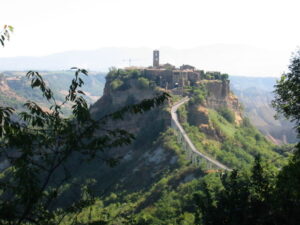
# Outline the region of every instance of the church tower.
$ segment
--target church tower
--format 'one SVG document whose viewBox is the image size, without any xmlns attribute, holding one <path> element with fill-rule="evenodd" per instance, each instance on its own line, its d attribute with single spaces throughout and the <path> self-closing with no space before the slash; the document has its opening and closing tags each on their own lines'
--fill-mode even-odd
<svg viewBox="0 0 300 225">
<path fill-rule="evenodd" d="M 153 53 L 153 66 L 154 68 L 158 68 L 159 66 L 159 51 L 158 50 L 154 50 Z"/>
</svg>

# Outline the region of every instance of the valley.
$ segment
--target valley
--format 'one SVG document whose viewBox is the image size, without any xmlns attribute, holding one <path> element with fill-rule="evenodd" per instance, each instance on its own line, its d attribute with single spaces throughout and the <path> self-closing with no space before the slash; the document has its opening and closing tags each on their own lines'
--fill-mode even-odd
<svg viewBox="0 0 300 225">
<path fill-rule="evenodd" d="M 67 1 L 51 0 L 22 0 L 1 1 L 1 14 L 4 24 L 0 24 L 0 225 L 300 225 L 300 56 L 299 1 L 293 0 L 280 1 L 236 0 L 221 1 L 173 0 L 114 0 L 110 1 L 84 0 Z"/>
<path fill-rule="evenodd" d="M 98 120 L 129 105 L 136 104 L 146 99 L 151 99 L 163 93 L 167 93 L 170 97 L 163 105 L 141 114 L 126 113 L 121 120 L 116 121 L 108 119 L 101 129 L 108 130 L 116 129 L 129 131 L 135 138 L 131 144 L 113 148 L 108 151 L 99 152 L 87 163 L 83 163 L 80 157 L 74 155 L 64 166 L 64 170 L 70 171 L 73 176 L 66 184 L 67 185 L 57 200 L 65 202 L 73 201 L 77 198 L 78 186 L 92 180 L 91 191 L 95 197 L 95 202 L 82 210 L 78 215 L 70 213 L 64 217 L 61 224 L 70 225 L 75 215 L 78 221 L 83 224 L 193 224 L 197 219 L 198 210 L 194 195 L 205 195 L 205 184 L 209 183 L 215 190 L 221 187 L 220 173 L 238 170 L 248 174 L 258 154 L 265 166 L 275 173 L 288 163 L 287 157 L 291 154 L 270 141 L 252 125 L 251 121 L 244 115 L 243 108 L 238 98 L 231 90 L 228 75 L 217 72 L 205 72 L 184 64 L 180 69 L 168 64 L 161 67 L 113 69 L 106 76 L 106 82 L 103 81 L 103 74 L 92 74 L 84 79 L 86 85 L 83 92 L 90 93 L 84 96 L 90 105 L 89 110 L 93 119 Z M 22 102 L 28 99 L 32 99 L 47 107 L 47 102 L 41 99 L 38 92 L 31 92 L 30 88 L 25 89 L 27 82 L 23 72 L 19 76 L 5 72 L 1 82 L 3 100 L 7 106 L 14 106 L 22 110 Z M 54 94 L 58 100 L 63 100 L 63 95 L 67 93 L 66 83 L 70 80 L 71 73 L 45 72 L 45 79 L 48 85 L 55 87 Z M 113 167 L 102 161 L 102 157 L 117 160 Z M 95 101 L 97 94 L 103 87 L 103 95 Z M 65 115 L 69 116 L 71 105 L 65 110 Z M 15 101 L 6 101 L 11 98 Z"/>
<path fill-rule="evenodd" d="M 171 94 L 179 91 L 175 89 L 170 90 L 171 97 L 170 102 L 159 108 L 140 115 L 126 115 L 126 119 L 118 123 L 118 128 L 124 128 L 134 134 L 136 138 L 132 145 L 110 151 L 110 155 L 122 159 L 116 167 L 110 168 L 95 161 L 81 167 L 77 176 L 105 182 L 98 182 L 94 188 L 96 193 L 102 193 L 93 206 L 88 208 L 78 215 L 78 220 L 84 223 L 88 221 L 89 209 L 92 213 L 92 220 L 109 224 L 194 224 L 196 209 L 192 199 L 195 193 L 203 193 L 203 186 L 204 182 L 219 186 L 219 170 L 204 163 L 197 164 L 198 160 L 187 152 L 179 140 L 176 130 L 172 128 L 171 122 L 178 107 L 178 120 L 186 133 L 197 149 L 197 155 L 206 154 L 205 158 L 224 169 L 231 168 L 245 170 L 250 169 L 256 155 L 260 154 L 266 164 L 271 161 L 275 162 L 269 165 L 273 170 L 286 164 L 285 156 L 276 152 L 275 145 L 270 142 L 244 118 L 235 97 L 230 92 L 228 82 L 217 80 L 204 81 L 194 86 L 188 86 L 180 90 L 191 98 L 187 104 L 175 104 L 179 101 L 183 103 L 187 98 L 180 100 L 181 96 Z M 147 80 L 148 86 L 143 86 L 143 72 L 135 70 L 114 70 L 109 73 L 102 98 L 91 106 L 92 115 L 97 118 L 105 115 L 102 111 L 109 113 L 125 105 L 129 102 L 133 104 L 146 98 L 150 98 L 165 90 L 158 85 L 151 84 L 151 80 Z M 226 104 L 229 110 L 223 109 Z M 113 125 L 109 123 L 109 127 Z"/>
</svg>

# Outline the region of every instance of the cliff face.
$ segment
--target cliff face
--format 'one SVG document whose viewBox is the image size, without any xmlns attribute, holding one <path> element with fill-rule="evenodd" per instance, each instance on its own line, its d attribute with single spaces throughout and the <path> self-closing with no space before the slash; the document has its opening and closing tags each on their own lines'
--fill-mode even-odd
<svg viewBox="0 0 300 225">
<path fill-rule="evenodd" d="M 146 99 L 150 99 L 160 94 L 162 92 L 159 90 L 149 86 L 147 87 L 142 87 L 140 82 L 136 79 L 130 79 L 126 81 L 123 85 L 117 88 L 113 88 L 113 80 L 107 79 L 103 95 L 90 109 L 92 114 L 95 118 L 99 118 L 106 114 L 114 112 L 120 109 L 125 106 L 133 104 L 137 104 Z M 167 126 L 170 122 L 170 118 L 169 114 L 161 107 L 152 110 L 148 112 L 141 114 L 126 114 L 124 120 L 117 121 L 118 127 L 126 130 L 134 134 L 138 133 L 142 130 L 149 126 L 151 120 L 151 125 L 155 126 L 155 125 L 163 127 Z M 107 124 L 115 128 L 116 124 L 114 121 L 111 121 Z"/>
<path fill-rule="evenodd" d="M 197 84 L 204 85 L 206 94 L 204 101 L 196 104 L 194 103 L 188 105 L 189 123 L 198 127 L 204 132 L 213 136 L 218 136 L 213 130 L 209 116 L 209 110 L 212 109 L 218 111 L 225 109 L 229 109 L 234 115 L 235 122 L 238 126 L 242 120 L 242 114 L 241 107 L 237 98 L 230 90 L 229 80 L 202 80 Z M 123 79 L 118 86 L 114 85 L 118 79 L 109 77 L 107 77 L 107 80 L 102 98 L 97 101 L 91 108 L 92 115 L 96 118 L 115 111 L 127 105 L 141 102 L 142 100 L 152 98 L 160 93 L 162 89 L 157 87 L 155 88 L 149 86 L 141 86 L 139 79 Z M 170 114 L 165 110 L 158 109 L 148 112 L 142 115 L 127 115 L 123 121 L 118 122 L 119 127 L 125 129 L 137 135 L 142 130 L 149 130 L 149 124 L 153 125 L 157 124 L 161 127 L 167 127 L 170 123 Z M 114 123 L 110 123 L 111 127 L 115 125 Z M 159 130 L 159 128 L 155 128 L 155 130 Z"/>
<path fill-rule="evenodd" d="M 233 95 L 231 91 L 230 90 L 229 81 L 211 81 L 207 80 L 209 81 L 204 81 L 207 90 L 207 94 L 206 103 L 205 102 L 206 107 L 218 110 L 219 109 L 223 107 L 227 107 L 234 111 L 240 111 L 240 106 L 237 97 Z"/>
<path fill-rule="evenodd" d="M 212 109 L 218 111 L 225 109 L 229 109 L 234 115 L 235 122 L 238 126 L 242 121 L 242 113 L 241 106 L 239 103 L 238 99 L 230 90 L 229 80 L 222 81 L 220 80 L 204 80 L 200 82 L 205 87 L 206 93 L 205 99 L 202 103 L 194 104 L 196 103 L 189 104 L 188 110 L 189 112 L 189 122 L 194 125 L 199 127 L 204 132 L 211 135 L 215 135 L 210 127 L 209 110 Z"/>
<path fill-rule="evenodd" d="M 114 121 L 110 121 L 105 125 L 114 129 L 118 128 L 126 130 L 134 135 L 135 139 L 131 145 L 109 150 L 109 155 L 115 158 L 121 158 L 119 165 L 113 169 L 103 165 L 91 165 L 101 172 L 99 179 L 105 178 L 109 177 L 110 181 L 113 185 L 104 182 L 99 185 L 101 189 L 105 189 L 109 187 L 110 191 L 126 187 L 126 190 L 137 191 L 148 187 L 160 179 L 169 171 L 173 171 L 179 168 L 179 158 L 175 151 L 164 147 L 160 140 L 162 133 L 170 126 L 171 120 L 168 110 L 168 103 L 162 106 L 141 114 L 127 114 L 123 120 Z M 158 94 L 160 94 L 162 90 L 156 87 L 149 87 L 141 86 L 141 82 L 137 79 L 122 79 L 123 83 L 116 88 L 113 82 L 118 79 L 108 79 L 105 86 L 103 95 L 90 109 L 93 117 L 98 118 L 121 108 L 126 105 L 138 103 L 145 99 L 152 98 Z M 184 179 L 194 172 L 194 168 L 181 177 Z"/>
<path fill-rule="evenodd" d="M 143 88 L 139 86 L 139 82 L 134 79 L 127 80 L 126 85 L 121 86 L 117 88 L 113 88 L 112 84 L 113 80 L 107 79 L 104 89 L 103 95 L 95 104 L 91 106 L 91 114 L 102 114 L 109 113 L 126 105 L 130 104 L 134 104 L 139 102 L 145 99 L 153 98 L 158 92 L 149 87 L 147 88 Z"/>
</svg>

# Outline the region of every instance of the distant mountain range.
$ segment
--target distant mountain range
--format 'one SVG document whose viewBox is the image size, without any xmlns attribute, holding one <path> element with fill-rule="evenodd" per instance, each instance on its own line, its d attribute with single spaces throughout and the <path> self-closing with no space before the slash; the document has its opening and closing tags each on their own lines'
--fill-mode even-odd
<svg viewBox="0 0 300 225">
<path fill-rule="evenodd" d="M 200 69 L 211 70 L 225 72 L 229 74 L 238 75 L 242 74 L 246 76 L 278 76 L 287 68 L 290 52 L 283 52 L 275 49 L 271 50 L 261 49 L 249 46 L 241 45 L 232 45 L 218 44 L 188 49 L 176 49 L 167 47 L 159 48 L 160 52 L 160 63 L 170 63 L 177 66 L 184 64 L 190 64 L 195 66 Z M 101 48 L 96 50 L 80 51 L 72 51 L 59 53 L 46 56 L 36 57 L 28 57 L 30 56 L 0 58 L 0 71 L 11 70 L 65 70 L 75 66 L 93 70 L 107 71 L 112 66 L 121 68 L 127 66 L 148 66 L 152 64 L 152 53 L 153 49 L 147 48 Z"/>
</svg>

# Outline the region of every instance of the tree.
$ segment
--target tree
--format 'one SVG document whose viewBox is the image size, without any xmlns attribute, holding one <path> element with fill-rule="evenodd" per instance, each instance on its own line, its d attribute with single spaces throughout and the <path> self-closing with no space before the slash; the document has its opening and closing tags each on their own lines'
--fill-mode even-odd
<svg viewBox="0 0 300 225">
<path fill-rule="evenodd" d="M 298 152 L 291 159 L 288 165 L 275 172 L 267 168 L 263 168 L 260 158 L 256 158 L 250 177 L 246 173 L 242 174 L 238 171 L 234 171 L 221 177 L 222 189 L 214 192 L 210 189 L 208 184 L 203 184 L 203 195 L 195 194 L 195 202 L 199 210 L 196 214 L 196 218 L 206 224 L 262 224 L 292 224 L 290 225 L 299 224 L 300 216 L 300 143 L 298 143 Z M 300 134 L 300 50 L 292 58 L 288 73 L 283 74 L 281 78 L 275 86 L 275 98 L 272 103 L 278 114 L 282 114 L 287 118 L 295 122 L 298 133 Z"/>
<path fill-rule="evenodd" d="M 216 191 L 212 188 L 210 188 L 208 183 L 204 183 L 202 188 L 203 192 L 202 195 L 198 194 L 193 195 L 195 202 L 199 210 L 196 214 L 199 221 L 198 224 L 202 224 L 201 219 L 204 224 L 233 225 L 272 224 L 277 224 L 273 212 L 271 195 L 274 189 L 274 181 L 272 181 L 273 175 L 271 175 L 269 171 L 263 168 L 260 157 L 256 157 L 255 163 L 249 176 L 244 172 L 240 172 L 235 170 L 228 174 L 221 175 L 222 189 Z"/>
<path fill-rule="evenodd" d="M 46 110 L 33 101 L 29 101 L 24 104 L 25 110 L 17 113 L 13 108 L 0 106 L 0 159 L 7 164 L 1 164 L 0 177 L 0 224 L 16 225 L 21 224 L 37 224 L 41 225 L 60 224 L 67 215 L 72 215 L 75 222 L 78 214 L 84 207 L 93 204 L 94 198 L 91 190 L 94 180 L 87 180 L 83 183 L 73 179 L 74 166 L 70 166 L 74 159 L 80 159 L 80 162 L 86 163 L 90 160 L 101 160 L 112 166 L 116 165 L 118 159 L 105 156 L 105 152 L 112 148 L 130 144 L 135 137 L 125 130 L 111 128 L 107 123 L 116 123 L 129 113 L 134 114 L 141 113 L 163 104 L 169 95 L 164 93 L 151 99 L 146 99 L 138 104 L 131 105 L 97 119 L 92 118 L 87 104 L 84 98 L 84 93 L 80 88 L 85 84 L 80 76 L 88 76 L 88 71 L 74 67 L 75 76 L 71 83 L 68 93 L 65 97 L 64 102 L 58 102 L 55 98 L 51 89 L 47 86 L 39 72 L 29 71 L 26 76 L 31 82 L 31 87 L 39 89 L 42 95 L 50 105 Z M 63 115 L 62 108 L 67 104 L 72 105 L 72 116 L 67 118 Z M 74 191 L 75 199 L 66 198 L 66 193 L 70 190 Z"/>
<path fill-rule="evenodd" d="M 232 112 L 229 108 L 225 107 L 220 108 L 218 111 L 220 114 L 220 115 L 224 117 L 228 122 L 233 123 L 235 122 L 235 116 L 234 112 Z"/>
<path fill-rule="evenodd" d="M 0 180 L 0 221 L 4 224 L 22 224 L 27 221 L 36 224 L 57 224 L 58 218 L 62 218 L 68 213 L 74 213 L 79 211 L 85 206 L 92 203 L 93 198 L 89 197 L 88 186 L 83 183 L 81 192 L 82 198 L 67 205 L 56 205 L 59 198 L 63 196 L 62 187 L 68 182 L 72 181 L 72 171 L 69 170 L 68 165 L 75 157 L 79 157 L 82 161 L 86 161 L 97 158 L 106 161 L 111 167 L 116 164 L 117 160 L 113 158 L 105 158 L 104 151 L 108 149 L 129 144 L 135 137 L 123 129 L 108 129 L 105 125 L 107 121 L 122 119 L 125 113 L 140 113 L 162 104 L 167 97 L 165 93 L 153 99 L 147 99 L 136 105 L 127 106 L 120 110 L 96 120 L 91 117 L 88 106 L 83 97 L 84 93 L 79 89 L 84 84 L 79 75 L 87 75 L 87 70 L 75 68 L 75 75 L 64 102 L 59 104 L 55 99 L 51 90 L 46 85 L 39 73 L 31 71 L 26 74 L 31 81 L 32 88 L 39 88 L 44 96 L 51 105 L 46 111 L 34 102 L 30 101 L 24 104 L 27 110 L 16 114 L 13 108 L 5 107 L 0 107 L 0 157 L 8 162 L 7 168 L 2 172 Z M 72 118 L 64 118 L 61 110 L 63 105 L 72 103 Z M 64 210 L 58 209 L 63 206 Z"/>
<path fill-rule="evenodd" d="M 278 221 L 281 221 L 281 224 L 295 224 L 299 223 L 300 217 L 300 207 L 299 209 L 300 201 L 300 141 L 297 146 L 297 150 L 294 156 L 290 161 L 288 165 L 282 168 L 278 177 L 276 193 L 277 205 L 277 215 L 279 215 Z M 289 68 L 289 72 L 282 75 L 280 79 L 275 86 L 275 97 L 272 103 L 277 112 L 284 115 L 288 120 L 295 122 L 298 134 L 300 137 L 300 49 L 293 56 L 290 62 Z"/>
<path fill-rule="evenodd" d="M 273 106 L 279 114 L 283 114 L 287 118 L 296 123 L 296 129 L 300 135 L 300 50 L 298 50 L 293 56 L 290 63 L 289 68 L 289 72 L 282 75 L 280 79 L 275 86 L 275 92 L 274 90 L 275 97 L 272 103 Z"/>
</svg>

